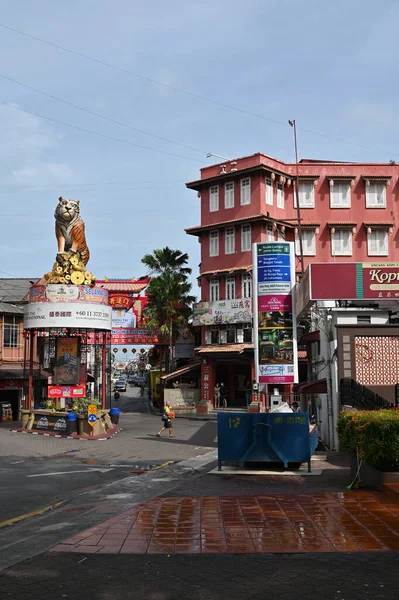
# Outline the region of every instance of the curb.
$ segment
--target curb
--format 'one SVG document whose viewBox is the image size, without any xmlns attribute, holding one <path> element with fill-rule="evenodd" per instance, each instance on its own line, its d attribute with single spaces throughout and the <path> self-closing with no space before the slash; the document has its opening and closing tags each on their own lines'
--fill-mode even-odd
<svg viewBox="0 0 399 600">
<path fill-rule="evenodd" d="M 20 428 L 11 429 L 10 431 L 14 433 L 18 433 L 36 435 L 41 435 L 47 437 L 53 437 L 61 439 L 73 440 L 88 441 L 101 441 L 111 439 L 116 435 L 124 429 L 119 427 L 114 429 L 108 434 L 102 434 L 94 436 L 80 435 L 71 434 L 69 435 L 61 435 L 54 432 L 35 431 L 31 430 L 27 430 Z"/>
</svg>

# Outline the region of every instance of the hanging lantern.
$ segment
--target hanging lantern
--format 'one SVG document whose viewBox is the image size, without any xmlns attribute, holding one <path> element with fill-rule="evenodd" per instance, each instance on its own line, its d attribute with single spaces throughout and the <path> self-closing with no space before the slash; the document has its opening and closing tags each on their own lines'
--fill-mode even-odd
<svg viewBox="0 0 399 600">
<path fill-rule="evenodd" d="M 367 179 L 365 182 L 366 187 L 370 187 L 370 185 L 371 185 L 369 180 Z"/>
<path fill-rule="evenodd" d="M 350 183 L 350 186 L 353 188 L 355 185 L 355 179 L 352 179 Z"/>
<path fill-rule="evenodd" d="M 287 182 L 287 186 L 290 187 L 292 182 L 291 179 L 288 179 Z"/>
<path fill-rule="evenodd" d="M 314 187 L 317 187 L 318 180 L 316 178 L 313 183 Z"/>
<path fill-rule="evenodd" d="M 127 349 L 125 348 L 123 348 L 122 351 L 125 355 L 127 353 Z"/>
<path fill-rule="evenodd" d="M 113 348 L 113 352 L 116 353 L 118 352 L 118 348 Z"/>
<path fill-rule="evenodd" d="M 284 178 L 281 174 L 279 178 L 279 183 L 282 184 L 284 183 Z"/>
<path fill-rule="evenodd" d="M 388 231 L 389 235 L 392 235 L 393 233 L 393 228 L 391 227 L 389 227 Z"/>
<path fill-rule="evenodd" d="M 134 348 L 130 351 L 134 354 L 136 353 L 136 349 Z"/>
</svg>

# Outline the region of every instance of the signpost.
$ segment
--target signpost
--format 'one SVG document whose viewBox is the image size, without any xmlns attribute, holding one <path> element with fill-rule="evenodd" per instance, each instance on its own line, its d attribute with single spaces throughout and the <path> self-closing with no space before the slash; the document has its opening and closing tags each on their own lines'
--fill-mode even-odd
<svg viewBox="0 0 399 600">
<path fill-rule="evenodd" d="M 298 379 L 297 362 L 296 325 L 294 301 L 295 277 L 295 258 L 293 242 L 269 242 L 253 244 L 253 263 L 254 291 L 253 298 L 256 381 L 265 384 L 287 384 L 296 383 Z"/>
<path fill-rule="evenodd" d="M 88 422 L 94 429 L 94 426 L 97 420 L 97 406 L 94 404 L 90 404 L 88 407 Z M 94 434 L 94 430 L 92 430 L 92 435 Z"/>
</svg>

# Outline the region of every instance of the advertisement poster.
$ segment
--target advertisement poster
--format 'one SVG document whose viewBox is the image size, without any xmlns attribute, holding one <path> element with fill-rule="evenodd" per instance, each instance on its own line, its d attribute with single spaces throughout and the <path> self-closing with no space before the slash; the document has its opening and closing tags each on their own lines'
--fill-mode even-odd
<svg viewBox="0 0 399 600">
<path fill-rule="evenodd" d="M 144 310 L 147 304 L 148 300 L 146 296 L 135 298 L 128 295 L 114 294 L 110 293 L 110 304 L 112 308 L 112 336 L 111 343 L 119 345 L 133 345 L 138 344 L 149 345 L 160 342 L 158 332 L 150 332 L 145 325 Z"/>
<path fill-rule="evenodd" d="M 75 385 L 79 383 L 79 370 L 78 347 L 78 338 L 69 338 L 58 338 L 57 340 L 56 363 L 54 381 L 55 385 Z"/>
<path fill-rule="evenodd" d="M 31 287 L 29 293 L 29 302 L 72 302 L 108 305 L 108 291 L 97 287 L 85 286 L 54 284 L 36 285 Z"/>
<path fill-rule="evenodd" d="M 24 329 L 35 328 L 77 328 L 98 329 L 111 330 L 111 306 L 99 305 L 84 303 L 77 304 L 65 302 L 51 302 L 47 303 L 43 302 L 36 302 L 25 305 L 24 309 Z"/>
<path fill-rule="evenodd" d="M 294 308 L 295 265 L 294 246 L 293 242 L 271 242 L 254 244 L 253 249 L 254 281 L 254 317 L 256 378 L 259 383 L 270 384 L 287 384 L 296 383 L 298 378 L 297 371 L 296 326 Z"/>
<path fill-rule="evenodd" d="M 245 299 L 216 301 L 212 302 L 202 302 L 195 304 L 193 312 L 193 326 L 220 324 L 237 323 L 250 323 L 252 320 L 252 303 L 250 299 Z"/>
</svg>

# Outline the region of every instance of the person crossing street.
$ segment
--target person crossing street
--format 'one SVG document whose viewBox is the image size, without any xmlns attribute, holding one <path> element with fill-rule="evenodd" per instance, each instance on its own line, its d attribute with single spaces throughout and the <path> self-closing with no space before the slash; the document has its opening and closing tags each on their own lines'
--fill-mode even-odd
<svg viewBox="0 0 399 600">
<path fill-rule="evenodd" d="M 175 417 L 175 413 L 172 410 L 170 401 L 167 401 L 164 407 L 164 411 L 162 416 L 163 426 L 160 431 L 156 434 L 158 438 L 162 436 L 161 435 L 165 430 L 169 430 L 169 437 L 174 438 L 172 421 Z"/>
</svg>

